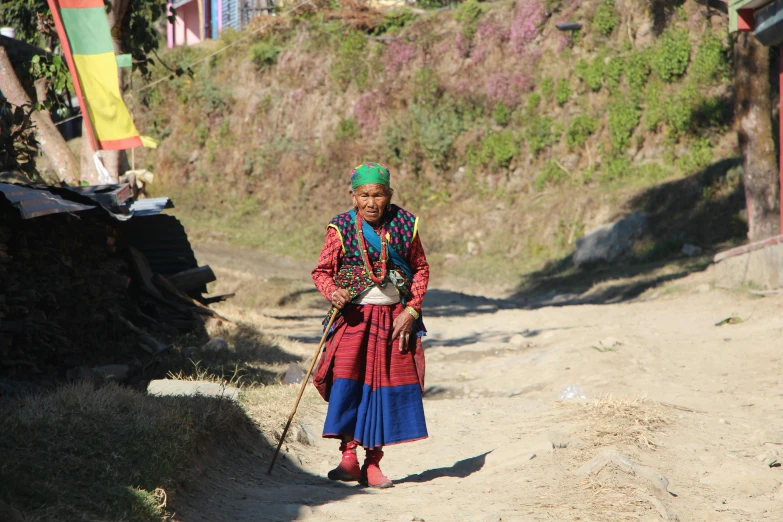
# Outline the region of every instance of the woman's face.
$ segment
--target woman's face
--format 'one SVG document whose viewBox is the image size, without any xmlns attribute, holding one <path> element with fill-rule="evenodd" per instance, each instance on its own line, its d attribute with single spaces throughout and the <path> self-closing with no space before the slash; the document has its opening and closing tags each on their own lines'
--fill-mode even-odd
<svg viewBox="0 0 783 522">
<path fill-rule="evenodd" d="M 391 200 L 391 191 L 387 186 L 376 184 L 367 184 L 357 188 L 351 192 L 354 205 L 357 209 L 362 219 L 372 226 L 376 226 L 381 223 L 385 209 L 389 204 Z"/>
</svg>

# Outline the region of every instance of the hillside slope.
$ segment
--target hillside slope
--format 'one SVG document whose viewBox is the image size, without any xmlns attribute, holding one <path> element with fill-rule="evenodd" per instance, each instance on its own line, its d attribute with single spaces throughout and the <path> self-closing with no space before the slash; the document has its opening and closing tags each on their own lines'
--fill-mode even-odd
<svg viewBox="0 0 783 522">
<path fill-rule="evenodd" d="M 355 3 L 338 10 L 259 19 L 249 33 L 224 33 L 222 40 L 169 52 L 162 60 L 183 68 L 229 43 L 234 45 L 184 74 L 135 96 L 134 108 L 140 128 L 160 139 L 162 145 L 141 160 L 161 181 L 154 190 L 173 196 L 194 230 L 290 254 L 313 256 L 319 248 L 325 222 L 348 205 L 348 176 L 352 166 L 369 159 L 391 164 L 397 201 L 424 217 L 422 232 L 433 262 L 455 275 L 515 286 L 518 276 L 571 253 L 575 240 L 589 229 L 635 209 L 653 214 L 652 234 L 637 244 L 632 262 L 649 261 L 676 254 L 684 241 L 707 248 L 742 238 L 742 187 L 732 120 L 731 75 L 724 15 L 691 1 L 650 3 L 643 0 L 471 2 L 432 12 L 394 11 L 381 14 Z M 559 32 L 557 23 L 582 23 L 581 31 Z"/>
</svg>

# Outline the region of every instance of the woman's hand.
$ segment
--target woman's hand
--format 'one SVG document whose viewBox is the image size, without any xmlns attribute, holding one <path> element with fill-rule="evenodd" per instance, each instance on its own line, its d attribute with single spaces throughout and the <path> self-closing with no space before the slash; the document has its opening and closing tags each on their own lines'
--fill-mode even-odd
<svg viewBox="0 0 783 522">
<path fill-rule="evenodd" d="M 351 301 L 350 293 L 345 289 L 337 289 L 332 295 L 331 302 L 334 307 L 339 310 L 343 308 L 347 304 Z"/>
<path fill-rule="evenodd" d="M 411 340 L 414 318 L 411 314 L 404 310 L 394 319 L 392 334 L 390 343 L 399 336 L 400 340 L 398 345 L 400 353 L 406 353 L 411 342 L 415 342 L 415 339 Z"/>
</svg>

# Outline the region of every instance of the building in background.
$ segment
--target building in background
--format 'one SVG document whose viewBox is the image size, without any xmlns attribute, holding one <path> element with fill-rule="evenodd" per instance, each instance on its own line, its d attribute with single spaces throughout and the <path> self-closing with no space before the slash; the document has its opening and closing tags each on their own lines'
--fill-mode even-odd
<svg viewBox="0 0 783 522">
<path fill-rule="evenodd" d="M 218 39 L 225 28 L 230 28 L 237 31 L 242 30 L 254 17 L 265 14 L 271 14 L 274 7 L 274 0 L 169 0 L 169 6 L 175 8 L 175 24 L 168 23 L 168 48 L 186 45 L 193 45 L 207 39 Z"/>
</svg>

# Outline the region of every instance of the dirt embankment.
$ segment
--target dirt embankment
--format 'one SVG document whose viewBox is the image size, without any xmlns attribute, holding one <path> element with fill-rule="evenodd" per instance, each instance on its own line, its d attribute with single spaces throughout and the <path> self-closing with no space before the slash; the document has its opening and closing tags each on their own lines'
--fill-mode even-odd
<svg viewBox="0 0 783 522">
<path fill-rule="evenodd" d="M 302 17 L 277 16 L 271 26 L 256 33 L 226 33 L 221 41 L 175 50 L 163 59 L 183 67 L 228 44 L 233 46 L 195 68 L 195 77 L 181 76 L 136 96 L 135 114 L 140 128 L 160 139 L 159 149 L 136 154 L 156 175 L 156 191 L 172 196 L 190 222 L 239 243 L 288 254 L 312 254 L 327 221 L 347 206 L 347 178 L 351 167 L 371 158 L 391 164 L 397 201 L 422 217 L 432 259 L 450 262 L 443 269 L 496 283 L 536 269 L 545 261 L 567 256 L 582 233 L 631 211 L 642 210 L 655 193 L 648 189 L 670 179 L 695 187 L 686 213 L 657 214 L 652 232 L 633 254 L 638 258 L 676 254 L 684 241 L 708 248 L 742 236 L 742 226 L 734 227 L 743 199 L 736 163 L 736 138 L 731 131 L 730 63 L 722 13 L 694 2 L 578 1 L 523 0 L 491 3 L 466 2 L 456 9 L 420 14 L 409 11 L 358 14 L 351 7 Z M 721 234 L 705 233 L 702 226 L 690 225 L 704 215 L 721 216 Z M 572 36 L 557 30 L 558 23 L 581 23 L 583 28 Z"/>
</svg>

